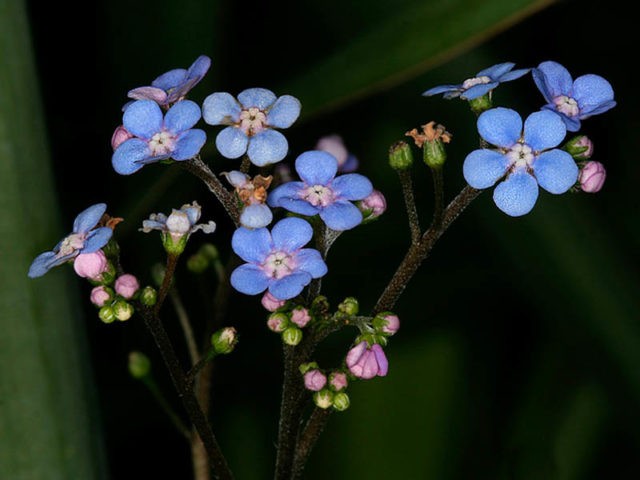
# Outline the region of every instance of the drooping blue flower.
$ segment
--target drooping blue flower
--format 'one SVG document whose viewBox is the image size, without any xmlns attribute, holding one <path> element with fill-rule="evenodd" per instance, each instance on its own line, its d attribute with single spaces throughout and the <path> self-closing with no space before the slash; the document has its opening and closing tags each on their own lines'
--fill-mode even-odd
<svg viewBox="0 0 640 480">
<path fill-rule="evenodd" d="M 124 175 L 132 174 L 148 164 L 171 158 L 177 161 L 188 160 L 198 154 L 206 140 L 206 135 L 203 130 L 191 128 L 199 121 L 201 115 L 200 109 L 196 103 L 189 100 L 183 100 L 173 105 L 164 116 L 158 104 L 150 100 L 139 100 L 132 103 L 125 111 L 123 115 L 123 125 L 127 132 L 134 136 L 118 145 L 112 157 L 112 164 L 117 173 Z"/>
<path fill-rule="evenodd" d="M 506 62 L 492 66 L 477 73 L 475 77 L 469 78 L 460 84 L 454 85 L 448 85 L 436 86 L 422 93 L 423 96 L 431 96 L 443 93 L 443 98 L 448 99 L 459 97 L 465 100 L 472 100 L 482 96 L 488 93 L 494 89 L 501 83 L 517 79 L 529 72 L 531 68 L 512 70 L 515 64 L 510 62 Z"/>
<path fill-rule="evenodd" d="M 108 227 L 101 227 L 95 228 L 105 212 L 107 207 L 103 202 L 92 206 L 77 215 L 74 221 L 72 232 L 63 239 L 50 251 L 40 254 L 33 260 L 28 273 L 29 278 L 40 277 L 54 267 L 62 264 L 74 258 L 80 254 L 93 253 L 105 246 L 112 236 L 112 229 Z"/>
<path fill-rule="evenodd" d="M 189 91 L 195 87 L 202 79 L 210 67 L 212 61 L 208 56 L 200 55 L 187 70 L 183 69 L 173 69 L 157 77 L 151 84 L 151 86 L 138 87 L 128 92 L 128 97 L 137 100 L 150 100 L 154 101 L 163 107 L 167 107 L 172 104 L 183 100 Z"/>
<path fill-rule="evenodd" d="M 281 161 L 288 153 L 288 143 L 284 135 L 276 130 L 290 127 L 300 115 L 301 104 L 295 97 L 288 95 L 278 97 L 269 90 L 261 88 L 251 88 L 240 93 L 237 100 L 227 92 L 217 92 L 208 96 L 203 102 L 203 117 L 205 122 L 212 125 L 228 125 L 217 135 L 216 144 L 219 151 L 224 157 L 232 159 L 238 158 L 246 153 L 252 163 L 258 166 L 263 166 Z"/>
<path fill-rule="evenodd" d="M 558 63 L 551 61 L 541 63 L 532 73 L 535 83 L 548 103 L 542 108 L 551 110 L 558 113 L 566 124 L 567 130 L 573 132 L 579 130 L 581 125 L 580 121 L 613 108 L 616 104 L 613 90 L 609 82 L 600 76 L 592 74 L 587 74 L 579 77 L 574 81 L 566 68 Z"/>
<path fill-rule="evenodd" d="M 477 121 L 478 130 L 482 138 L 498 149 L 481 149 L 473 151 L 466 157 L 463 166 L 463 176 L 470 186 L 479 189 L 489 188 L 499 182 L 494 191 L 493 198 L 499 209 L 512 217 L 528 214 L 534 206 L 538 196 L 538 185 L 550 193 L 561 194 L 570 189 L 577 182 L 579 169 L 570 154 L 556 148 L 566 136 L 566 127 L 558 114 L 544 110 L 531 114 L 523 123 L 519 114 L 513 110 L 505 108 L 495 108 L 482 112 Z"/>
<path fill-rule="evenodd" d="M 268 198 L 268 204 L 273 207 L 282 207 L 292 212 L 308 216 L 319 214 L 321 218 L 330 229 L 340 231 L 351 229 L 361 223 L 363 218 L 359 209 L 351 202 L 364 199 L 373 192 L 373 187 L 370 181 L 362 175 L 354 173 L 347 174 L 336 177 L 338 163 L 334 156 L 326 152 L 315 150 L 302 153 L 295 161 L 295 167 L 302 181 L 294 181 L 281 185 L 272 191 Z"/>
<path fill-rule="evenodd" d="M 276 222 L 270 233 L 267 228 L 251 229 L 240 227 L 234 233 L 232 239 L 232 247 L 235 253 L 246 262 L 233 271 L 230 278 L 231 285 L 237 290 L 248 295 L 255 295 L 267 290 L 278 300 L 286 300 L 296 296 L 315 278 L 319 278 L 327 274 L 327 267 L 320 254 L 316 249 L 303 248 L 312 238 L 313 230 L 309 223 L 302 219 L 291 217 Z"/>
</svg>

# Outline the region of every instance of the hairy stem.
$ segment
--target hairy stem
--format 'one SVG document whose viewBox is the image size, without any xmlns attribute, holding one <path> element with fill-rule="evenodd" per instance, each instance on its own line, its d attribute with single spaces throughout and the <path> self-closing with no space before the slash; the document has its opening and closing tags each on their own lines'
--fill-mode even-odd
<svg viewBox="0 0 640 480">
<path fill-rule="evenodd" d="M 442 167 L 434 167 L 430 169 L 433 177 L 434 195 L 434 207 L 433 218 L 431 227 L 434 228 L 439 229 L 442 223 L 444 212 L 444 184 Z"/>
<path fill-rule="evenodd" d="M 421 235 L 421 230 L 414 195 L 413 184 L 411 175 L 409 171 L 405 169 L 397 170 L 401 184 L 405 205 L 407 212 L 409 225 L 411 233 L 411 238 L 412 244 L 418 243 Z"/>
</svg>

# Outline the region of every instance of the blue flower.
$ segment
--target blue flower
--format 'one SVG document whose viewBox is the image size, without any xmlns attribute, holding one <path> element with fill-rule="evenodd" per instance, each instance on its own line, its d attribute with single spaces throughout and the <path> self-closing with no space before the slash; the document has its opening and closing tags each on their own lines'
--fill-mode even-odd
<svg viewBox="0 0 640 480">
<path fill-rule="evenodd" d="M 321 218 L 330 229 L 340 231 L 351 229 L 361 223 L 363 218 L 360 211 L 351 201 L 362 200 L 372 193 L 373 189 L 371 182 L 364 176 L 354 173 L 347 174 L 336 177 L 338 163 L 335 157 L 325 151 L 307 151 L 298 156 L 295 162 L 295 167 L 302 181 L 294 181 L 281 185 L 272 191 L 268 198 L 268 204 L 273 207 L 282 207 L 292 212 L 307 216 L 319 214 Z"/>
<path fill-rule="evenodd" d="M 155 79 L 150 86 L 146 86 L 133 89 L 128 92 L 128 97 L 137 100 L 151 100 L 157 102 L 160 106 L 167 107 L 172 104 L 183 100 L 188 92 L 196 86 L 204 76 L 210 67 L 211 63 L 211 59 L 204 55 L 200 55 L 187 70 L 183 69 L 176 69 L 166 72 Z"/>
<path fill-rule="evenodd" d="M 123 115 L 123 126 L 133 137 L 119 144 L 112 157 L 112 163 L 115 171 L 123 175 L 128 175 L 137 171 L 147 164 L 170 158 L 179 161 L 187 160 L 198 154 L 206 140 L 206 135 L 203 130 L 191 128 L 199 121 L 201 113 L 197 104 L 188 100 L 181 101 L 173 105 L 164 116 L 158 104 L 150 100 L 139 100 L 132 103 L 125 111 Z"/>
<path fill-rule="evenodd" d="M 566 68 L 552 60 L 541 63 L 532 73 L 535 82 L 548 104 L 542 107 L 559 113 L 566 125 L 568 131 L 574 132 L 579 130 L 581 125 L 580 121 L 594 115 L 602 113 L 616 106 L 613 89 L 608 81 L 598 75 L 590 74 L 580 76 L 574 81 Z"/>
<path fill-rule="evenodd" d="M 234 233 L 232 239 L 232 248 L 246 263 L 236 268 L 232 273 L 230 279 L 231 285 L 237 290 L 248 295 L 255 295 L 267 290 L 278 300 L 286 300 L 297 296 L 312 279 L 324 276 L 327 272 L 327 267 L 317 249 L 301 248 L 310 241 L 313 235 L 313 230 L 309 223 L 302 219 L 291 217 L 282 220 L 275 224 L 270 233 L 267 228 L 251 229 L 240 227 Z"/>
<path fill-rule="evenodd" d="M 445 85 L 434 87 L 424 92 L 422 96 L 430 96 L 442 93 L 445 99 L 450 99 L 459 97 L 465 100 L 472 100 L 482 96 L 494 89 L 501 83 L 517 79 L 529 72 L 529 68 L 524 69 L 512 70 L 515 65 L 514 63 L 507 62 L 492 66 L 477 73 L 475 77 L 465 80 L 463 83 L 455 85 Z"/>
<path fill-rule="evenodd" d="M 569 153 L 556 148 L 566 136 L 566 127 L 559 115 L 545 110 L 531 114 L 524 123 L 517 112 L 506 108 L 496 108 L 484 112 L 479 117 L 477 122 L 478 130 L 482 138 L 490 144 L 497 146 L 497 150 L 481 149 L 471 152 L 464 161 L 463 172 L 465 180 L 474 188 L 484 189 L 492 186 L 502 179 L 495 189 L 493 199 L 499 209 L 511 216 L 521 216 L 531 211 L 538 197 L 538 185 L 550 193 L 561 194 L 570 189 L 578 179 L 578 167 Z"/>
<path fill-rule="evenodd" d="M 95 228 L 105 212 L 107 207 L 105 203 L 99 203 L 88 208 L 79 214 L 74 220 L 73 231 L 56 245 L 52 251 L 45 252 L 39 255 L 33 260 L 28 273 L 29 278 L 40 277 L 54 267 L 62 264 L 74 258 L 80 254 L 92 253 L 102 248 L 110 239 L 112 235 L 112 229 L 108 227 L 101 227 Z"/>
<path fill-rule="evenodd" d="M 205 122 L 212 125 L 228 125 L 217 135 L 216 144 L 219 151 L 224 157 L 232 159 L 238 158 L 246 153 L 253 164 L 263 166 L 283 160 L 288 151 L 288 143 L 284 135 L 274 129 L 289 128 L 300 115 L 301 104 L 294 96 L 284 95 L 278 98 L 269 90 L 261 88 L 251 88 L 240 93 L 237 100 L 227 92 L 217 92 L 208 96 L 203 102 L 203 117 Z"/>
</svg>

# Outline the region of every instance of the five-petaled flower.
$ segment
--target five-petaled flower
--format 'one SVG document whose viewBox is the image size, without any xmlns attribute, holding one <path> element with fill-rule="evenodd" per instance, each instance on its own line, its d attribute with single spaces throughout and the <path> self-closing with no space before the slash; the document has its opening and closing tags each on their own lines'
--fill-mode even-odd
<svg viewBox="0 0 640 480">
<path fill-rule="evenodd" d="M 547 61 L 542 63 L 532 71 L 534 81 L 548 103 L 543 108 L 551 110 L 558 113 L 566 124 L 567 130 L 573 132 L 579 130 L 581 125 L 580 121 L 594 115 L 602 113 L 616 106 L 613 89 L 608 81 L 598 75 L 590 74 L 582 75 L 574 81 L 566 68 L 556 62 Z"/>
<path fill-rule="evenodd" d="M 363 200 L 371 194 L 373 190 L 371 182 L 362 175 L 354 173 L 347 174 L 336 177 L 339 162 L 330 154 L 323 151 L 307 151 L 298 156 L 295 162 L 295 167 L 302 181 L 294 181 L 281 185 L 272 191 L 268 198 L 268 204 L 273 207 L 282 207 L 292 212 L 307 216 L 313 216 L 319 214 L 321 218 L 330 229 L 340 231 L 351 229 L 362 222 L 363 217 L 361 212 L 351 201 Z"/>
<path fill-rule="evenodd" d="M 481 149 L 472 151 L 465 159 L 463 167 L 464 178 L 473 188 L 484 189 L 492 186 L 502 179 L 494 190 L 493 199 L 499 209 L 511 216 L 521 216 L 531 211 L 538 197 L 538 185 L 550 193 L 559 194 L 566 192 L 575 184 L 578 178 L 578 167 L 569 153 L 556 148 L 566 135 L 566 127 L 559 115 L 545 110 L 533 113 L 523 123 L 519 114 L 513 110 L 501 107 L 486 111 L 479 116 L 477 126 L 481 137 L 491 145 L 495 145 L 498 149 Z"/>
<path fill-rule="evenodd" d="M 443 85 L 434 87 L 424 92 L 422 96 L 430 96 L 442 93 L 445 99 L 450 99 L 459 97 L 465 100 L 472 100 L 482 96 L 488 93 L 494 89 L 501 83 L 517 79 L 529 72 L 529 68 L 524 69 L 512 70 L 515 64 L 510 62 L 506 62 L 492 66 L 477 73 L 475 77 L 469 78 L 460 84 L 454 85 Z"/>
<path fill-rule="evenodd" d="M 301 108 L 299 100 L 292 96 L 286 95 L 278 97 L 271 91 L 263 88 L 251 88 L 241 92 L 236 100 L 231 94 L 224 92 L 217 92 L 208 96 L 203 103 L 203 118 L 206 123 L 213 125 L 228 125 L 216 136 L 216 145 L 219 151 L 224 157 L 232 159 L 238 158 L 246 153 L 251 162 L 259 167 L 282 161 L 288 152 L 288 143 L 284 135 L 276 130 L 290 127 L 299 116 Z"/>
<path fill-rule="evenodd" d="M 107 208 L 106 204 L 100 203 L 87 208 L 74 219 L 73 231 L 55 246 L 52 251 L 45 252 L 37 256 L 33 261 L 27 275 L 32 278 L 39 277 L 47 273 L 49 269 L 62 264 L 76 257 L 80 254 L 95 252 L 105 246 L 112 236 L 113 229 L 106 227 L 100 227 L 96 228 Z"/>
<path fill-rule="evenodd" d="M 196 103 L 188 100 L 184 100 L 173 105 L 164 116 L 158 104 L 150 100 L 139 100 L 132 103 L 125 111 L 123 115 L 123 126 L 133 137 L 119 144 L 112 157 L 112 163 L 116 172 L 125 175 L 132 174 L 148 164 L 171 158 L 177 161 L 183 161 L 192 158 L 199 153 L 206 140 L 206 135 L 203 130 L 191 128 L 199 121 L 201 114 L 200 109 Z"/>
<path fill-rule="evenodd" d="M 207 56 L 201 54 L 188 69 L 173 69 L 159 76 L 148 86 L 138 87 L 128 92 L 128 97 L 137 100 L 151 100 L 163 107 L 167 108 L 172 104 L 183 100 L 189 91 L 197 85 L 207 72 L 211 64 L 211 59 Z"/>
<path fill-rule="evenodd" d="M 241 227 L 234 232 L 232 239 L 232 247 L 234 252 L 247 263 L 236 268 L 232 273 L 230 280 L 232 286 L 237 290 L 248 295 L 255 295 L 267 290 L 278 300 L 287 300 L 296 296 L 315 278 L 323 277 L 327 272 L 327 267 L 318 250 L 303 247 L 311 240 L 313 233 L 311 225 L 303 219 L 292 217 L 277 222 L 270 232 L 265 227 L 253 230 Z"/>
</svg>

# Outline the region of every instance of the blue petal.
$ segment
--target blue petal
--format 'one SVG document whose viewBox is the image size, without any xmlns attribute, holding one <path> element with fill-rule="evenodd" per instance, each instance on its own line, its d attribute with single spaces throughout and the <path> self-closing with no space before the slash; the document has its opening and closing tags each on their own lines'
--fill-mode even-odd
<svg viewBox="0 0 640 480">
<path fill-rule="evenodd" d="M 267 205 L 262 204 L 248 205 L 244 208 L 240 216 L 240 224 L 245 227 L 254 229 L 265 227 L 270 224 L 273 218 L 273 214 Z"/>
<path fill-rule="evenodd" d="M 506 155 L 496 151 L 487 149 L 473 150 L 466 158 L 463 165 L 463 175 L 468 184 L 474 188 L 479 189 L 487 188 L 495 184 L 500 178 L 504 176 L 509 166 L 509 161 Z"/>
<path fill-rule="evenodd" d="M 188 100 L 183 100 L 173 105 L 165 115 L 164 124 L 167 130 L 176 134 L 192 128 L 200 119 L 201 114 L 199 106 L 195 102 Z"/>
<path fill-rule="evenodd" d="M 526 68 L 524 69 L 519 69 L 508 72 L 503 75 L 498 79 L 501 83 L 514 80 L 519 78 L 523 76 L 531 71 L 531 68 Z"/>
<path fill-rule="evenodd" d="M 93 228 L 100 220 L 107 209 L 107 205 L 104 203 L 99 203 L 89 207 L 76 216 L 73 226 L 73 233 L 82 233 L 87 232 Z"/>
<path fill-rule="evenodd" d="M 285 137 L 279 132 L 267 128 L 251 138 L 248 145 L 247 154 L 253 164 L 260 167 L 281 161 L 287 155 L 288 149 L 288 143 Z"/>
<path fill-rule="evenodd" d="M 295 162 L 295 168 L 302 180 L 309 186 L 318 185 L 327 185 L 335 176 L 337 172 L 338 163 L 334 156 L 326 152 L 315 150 L 305 152 L 298 156 Z"/>
<path fill-rule="evenodd" d="M 515 63 L 509 62 L 497 64 L 482 70 L 476 74 L 476 77 L 487 76 L 493 80 L 499 80 L 500 77 L 510 71 L 515 65 Z"/>
<path fill-rule="evenodd" d="M 301 249 L 296 256 L 296 262 L 299 269 L 308 273 L 314 278 L 319 278 L 325 275 L 328 271 L 327 266 L 318 250 L 306 248 L 308 249 Z"/>
<path fill-rule="evenodd" d="M 238 96 L 239 101 L 244 108 L 256 107 L 261 110 L 265 110 L 274 103 L 277 99 L 276 95 L 269 90 L 262 88 L 253 88 L 242 91 Z"/>
<path fill-rule="evenodd" d="M 130 98 L 137 100 L 151 100 L 157 103 L 162 105 L 166 103 L 167 99 L 167 95 L 165 91 L 159 88 L 148 86 L 140 87 L 129 91 L 127 95 Z"/>
<path fill-rule="evenodd" d="M 320 212 L 320 216 L 327 226 L 331 229 L 337 231 L 349 230 L 360 224 L 363 218 L 359 209 L 352 204 L 346 201 L 338 201 L 326 207 Z"/>
<path fill-rule="evenodd" d="M 555 149 L 543 153 L 536 159 L 532 166 L 534 173 L 539 185 L 548 192 L 555 194 L 560 194 L 565 192 L 571 188 L 578 180 L 579 171 L 578 167 L 572 157 L 568 152 L 559 149 Z"/>
<path fill-rule="evenodd" d="M 295 297 L 300 294 L 304 287 L 310 283 L 311 277 L 307 272 L 295 272 L 291 274 L 274 281 L 269 286 L 269 291 L 277 300 L 287 300 Z"/>
<path fill-rule="evenodd" d="M 597 107 L 602 104 L 612 101 L 614 97 L 614 92 L 609 82 L 602 77 L 592 74 L 588 74 L 577 78 L 573 85 L 573 97 L 579 105 L 581 114 L 588 114 Z"/>
<path fill-rule="evenodd" d="M 431 96 L 436 95 L 442 93 L 446 93 L 459 91 L 461 89 L 461 85 L 460 84 L 456 85 L 443 85 L 434 87 L 422 93 L 423 96 Z"/>
<path fill-rule="evenodd" d="M 246 262 L 261 264 L 271 252 L 273 248 L 270 232 L 265 228 L 251 230 L 240 226 L 234 233 L 232 237 L 232 248 L 235 253 Z"/>
<path fill-rule="evenodd" d="M 206 97 L 203 103 L 202 109 L 202 113 L 204 121 L 209 124 L 214 125 L 228 124 L 238 122 L 240 117 L 241 107 L 233 96 L 225 92 L 216 92 Z"/>
<path fill-rule="evenodd" d="M 289 95 L 283 95 L 276 101 L 267 114 L 267 122 L 269 126 L 277 128 L 288 128 L 296 121 L 300 114 L 301 108 L 301 102 L 296 98 Z"/>
<path fill-rule="evenodd" d="M 191 65 L 188 70 L 188 78 L 192 79 L 196 79 L 200 80 L 208 71 L 211 65 L 211 58 L 205 55 L 200 55 Z"/>
<path fill-rule="evenodd" d="M 84 246 L 81 250 L 81 253 L 92 253 L 100 249 L 106 245 L 112 236 L 113 230 L 108 227 L 102 227 L 92 230 L 85 241 Z"/>
<path fill-rule="evenodd" d="M 230 282 L 233 287 L 240 292 L 249 295 L 255 295 L 262 292 L 267 289 L 270 280 L 262 270 L 260 267 L 250 264 L 243 264 L 235 269 L 232 273 L 230 278 Z"/>
<path fill-rule="evenodd" d="M 572 132 L 578 131 L 580 129 L 581 123 L 578 117 L 569 117 L 565 114 L 557 111 L 555 104 L 548 104 L 541 107 L 545 111 L 550 111 L 556 114 L 564 123 L 567 131 Z"/>
<path fill-rule="evenodd" d="M 488 143 L 501 147 L 509 148 L 519 140 L 522 132 L 522 120 L 519 114 L 515 110 L 500 107 L 484 111 L 478 118 L 477 125 L 479 133 Z"/>
<path fill-rule="evenodd" d="M 163 90 L 167 91 L 177 86 L 186 81 L 188 73 L 186 69 L 173 69 L 159 76 L 152 82 L 152 86 L 163 89 Z"/>
<path fill-rule="evenodd" d="M 156 133 L 162 129 L 163 119 L 163 115 L 161 110 L 157 103 L 151 100 L 138 100 L 128 106 L 123 115 L 123 124 L 127 131 L 136 136 L 145 139 L 150 139 Z"/>
<path fill-rule="evenodd" d="M 289 182 L 281 185 L 275 188 L 269 195 L 267 199 L 268 205 L 272 207 L 276 207 L 280 206 L 281 199 L 286 198 L 291 198 L 296 199 L 300 198 L 299 193 L 304 187 L 303 182 L 296 181 L 294 182 Z"/>
<path fill-rule="evenodd" d="M 313 229 L 307 221 L 296 217 L 288 217 L 276 223 L 272 229 L 271 234 L 275 250 L 281 250 L 287 252 L 292 252 L 298 250 L 309 242 L 313 235 Z"/>
<path fill-rule="evenodd" d="M 347 158 L 343 164 L 338 169 L 340 172 L 347 173 L 353 172 L 357 170 L 359 165 L 359 162 L 356 156 L 352 154 L 348 154 Z"/>
<path fill-rule="evenodd" d="M 347 200 L 360 200 L 365 198 L 370 195 L 373 190 L 373 187 L 369 179 L 362 175 L 353 173 L 354 174 L 347 174 L 336 177 L 331 184 L 331 188 L 338 196 Z"/>
<path fill-rule="evenodd" d="M 490 83 L 474 85 L 462 93 L 459 97 L 465 100 L 472 100 L 480 97 L 486 94 L 500 84 L 497 82 L 490 82 Z"/>
<path fill-rule="evenodd" d="M 612 100 L 607 102 L 602 103 L 597 106 L 589 106 L 582 110 L 580 114 L 580 118 L 585 119 L 589 118 L 591 116 L 603 113 L 616 106 L 617 102 Z"/>
<path fill-rule="evenodd" d="M 122 143 L 115 151 L 112 157 L 112 165 L 115 171 L 122 175 L 128 175 L 134 173 L 144 166 L 143 160 L 149 157 L 150 154 L 148 144 L 143 140 L 136 138 L 132 138 Z"/>
<path fill-rule="evenodd" d="M 564 122 L 558 114 L 548 110 L 543 110 L 531 114 L 525 121 L 523 137 L 524 142 L 528 145 L 535 151 L 541 151 L 555 147 L 560 144 L 566 135 L 566 127 Z"/>
<path fill-rule="evenodd" d="M 195 157 L 200 151 L 206 141 L 206 135 L 204 131 L 199 129 L 192 129 L 181 134 L 177 139 L 174 151 L 171 155 L 173 159 L 178 161 L 185 160 Z"/>
<path fill-rule="evenodd" d="M 534 80 L 539 89 L 541 90 L 547 101 L 552 102 L 554 97 L 561 95 L 566 95 L 570 96 L 573 83 L 572 77 L 565 67 L 556 62 L 551 61 L 547 61 L 541 63 L 537 68 L 533 70 Z"/>
<path fill-rule="evenodd" d="M 500 210 L 509 215 L 515 217 L 524 215 L 530 212 L 535 205 L 538 195 L 538 186 L 535 178 L 522 169 L 508 176 L 506 180 L 502 182 L 495 188 L 493 196 L 494 201 Z"/>
<path fill-rule="evenodd" d="M 229 126 L 222 130 L 216 137 L 216 146 L 221 155 L 230 159 L 240 158 L 247 150 L 248 138 L 244 132 L 238 128 L 233 126 Z"/>
<path fill-rule="evenodd" d="M 41 254 L 36 257 L 33 261 L 29 269 L 28 274 L 29 278 L 34 278 L 42 276 L 47 273 L 49 269 L 53 266 L 53 262 L 56 257 L 56 253 L 49 251 Z"/>
</svg>

